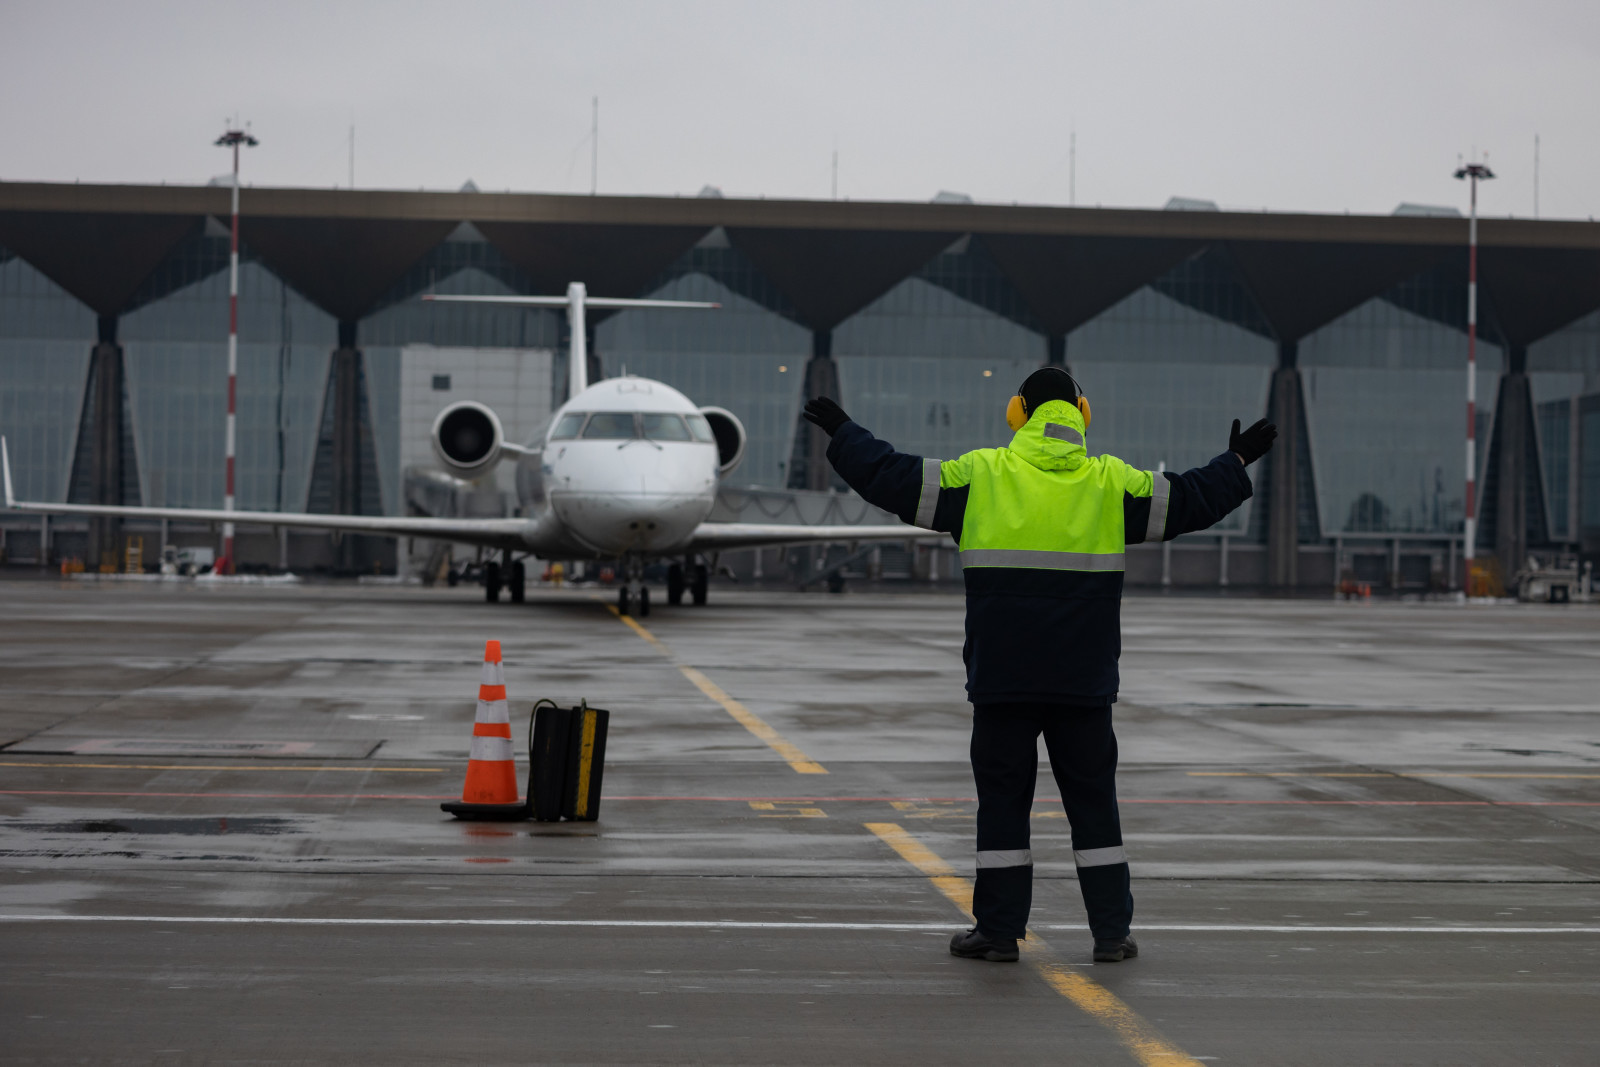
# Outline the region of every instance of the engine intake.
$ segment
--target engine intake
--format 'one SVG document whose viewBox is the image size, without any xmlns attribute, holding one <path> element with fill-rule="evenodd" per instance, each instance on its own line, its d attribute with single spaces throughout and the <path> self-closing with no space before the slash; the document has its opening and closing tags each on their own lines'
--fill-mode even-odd
<svg viewBox="0 0 1600 1067">
<path fill-rule="evenodd" d="M 728 474 L 740 464 L 745 455 L 747 444 L 747 434 L 740 420 L 730 412 L 720 407 L 708 406 L 700 409 L 701 414 L 706 418 L 712 430 L 719 453 L 719 470 L 722 475 Z"/>
<path fill-rule="evenodd" d="M 493 468 L 500 460 L 504 446 L 504 433 L 498 417 L 487 406 L 471 401 L 461 401 L 447 407 L 440 412 L 433 425 L 431 436 L 433 449 L 441 464 L 450 472 L 464 478 L 473 478 Z"/>
</svg>

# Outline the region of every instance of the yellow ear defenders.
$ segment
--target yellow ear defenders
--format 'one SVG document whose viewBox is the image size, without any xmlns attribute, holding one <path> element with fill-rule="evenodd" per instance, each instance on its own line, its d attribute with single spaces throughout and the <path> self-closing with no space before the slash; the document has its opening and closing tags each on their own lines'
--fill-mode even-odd
<svg viewBox="0 0 1600 1067">
<path fill-rule="evenodd" d="M 1005 416 L 1008 427 L 1014 432 L 1020 431 L 1028 421 L 1031 415 L 1023 398 L 1019 393 L 1010 397 Z M 1090 404 L 1077 382 L 1068 375 L 1078 395 L 1076 405 L 1083 417 L 1086 430 L 1090 426 L 1092 413 Z"/>
</svg>

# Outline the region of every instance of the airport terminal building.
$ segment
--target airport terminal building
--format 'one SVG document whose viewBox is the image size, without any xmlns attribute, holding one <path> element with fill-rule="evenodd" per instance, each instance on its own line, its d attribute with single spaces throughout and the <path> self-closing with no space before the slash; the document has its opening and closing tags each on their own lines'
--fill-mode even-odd
<svg viewBox="0 0 1600 1067">
<path fill-rule="evenodd" d="M 1226 448 L 1229 422 L 1270 415 L 1282 429 L 1277 449 L 1255 470 L 1256 497 L 1219 529 L 1129 553 L 1132 583 L 1330 588 L 1343 577 L 1408 589 L 1448 587 L 1458 575 L 1464 512 L 1467 221 L 1432 212 L 1371 216 L 1025 207 L 961 202 L 885 203 L 244 188 L 242 192 L 237 474 L 240 509 L 397 514 L 425 506 L 408 472 L 429 465 L 428 425 L 446 402 L 477 398 L 498 410 L 512 438 L 533 435 L 565 392 L 565 316 L 546 309 L 423 303 L 421 294 L 555 294 L 581 280 L 594 295 L 719 301 L 720 311 L 631 310 L 591 316 L 591 375 L 653 377 L 742 418 L 751 440 L 723 510 L 752 520 L 835 505 L 821 437 L 798 416 L 806 395 L 833 394 L 853 417 L 903 450 L 942 458 L 1005 442 L 1004 405 L 1026 373 L 1047 362 L 1069 367 L 1095 406 L 1089 446 L 1149 469 L 1194 467 Z M 229 189 L 0 183 L 0 417 L 20 498 L 219 508 L 224 490 Z M 1478 555 L 1494 556 L 1508 575 L 1532 552 L 1600 554 L 1600 223 L 1491 219 L 1480 222 Z M 137 527 L 0 516 L 8 563 L 114 558 Z M 368 570 L 397 566 L 393 549 L 348 538 L 240 530 L 240 564 Z M 882 574 L 947 580 L 957 574 L 953 551 L 902 552 Z M 513 510 L 515 497 L 504 484 L 474 495 L 472 507 Z M 160 540 L 212 537 L 204 527 L 148 532 L 146 558 Z"/>
</svg>

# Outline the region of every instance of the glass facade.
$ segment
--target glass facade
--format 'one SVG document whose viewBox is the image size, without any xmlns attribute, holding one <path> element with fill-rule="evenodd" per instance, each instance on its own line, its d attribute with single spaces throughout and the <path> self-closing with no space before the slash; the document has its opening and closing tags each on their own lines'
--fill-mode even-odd
<svg viewBox="0 0 1600 1067">
<path fill-rule="evenodd" d="M 1381 299 L 1375 298 L 1300 341 L 1298 349 L 1316 487 L 1324 534 L 1379 532 L 1435 534 L 1461 531 L 1464 517 L 1464 433 L 1466 342 L 1464 333 Z M 1500 348 L 1480 339 L 1477 348 L 1478 451 L 1480 487 L 1503 359 Z"/>
<path fill-rule="evenodd" d="M 819 339 L 786 297 L 718 230 L 633 295 L 719 302 L 717 311 L 641 310 L 594 314 L 592 354 L 604 375 L 633 374 L 666 381 L 699 404 L 726 407 L 745 423 L 750 448 L 731 485 L 775 488 L 789 484 L 808 364 L 815 346 L 832 352 L 844 408 L 900 449 L 943 458 L 1008 440 L 1003 409 L 1019 382 L 1046 360 L 1047 340 L 1023 299 L 977 238 L 961 239 Z M 1423 273 L 1350 311 L 1297 343 L 1308 449 L 1302 539 L 1364 533 L 1436 536 L 1461 530 L 1463 496 L 1464 274 L 1454 266 Z M 566 396 L 566 316 L 547 309 L 424 303 L 419 293 L 510 294 L 530 292 L 531 282 L 471 225 L 464 224 L 405 273 L 353 329 L 360 360 L 362 507 L 394 514 L 404 509 L 404 466 L 430 462 L 424 423 L 454 398 L 484 398 L 522 438 Z M 1095 405 L 1089 447 L 1147 469 L 1186 469 L 1221 452 L 1231 418 L 1248 422 L 1264 413 L 1280 350 L 1221 244 L 1191 258 L 1070 332 L 1063 356 Z M 143 504 L 215 507 L 222 502 L 227 330 L 227 236 L 214 222 L 185 239 L 148 279 L 115 325 L 125 360 L 131 466 Z M 241 271 L 237 475 L 239 507 L 254 510 L 331 509 L 332 353 L 340 344 L 340 325 L 246 250 Z M 19 495 L 49 500 L 66 499 L 86 433 L 81 425 L 91 353 L 101 326 L 93 313 L 22 260 L 0 249 L 0 432 L 7 436 Z M 1569 543 L 1600 537 L 1600 311 L 1528 347 L 1527 361 L 1543 492 L 1552 539 Z M 1492 340 L 1479 341 L 1479 460 L 1485 463 L 1505 354 Z M 1245 507 L 1221 528 L 1238 536 L 1264 537 L 1264 518 Z M 1493 308 L 1486 308 L 1486 335 L 1494 338 Z"/>
<path fill-rule="evenodd" d="M 1580 538 L 1578 481 L 1582 467 L 1579 454 L 1581 446 L 1581 397 L 1600 394 L 1600 311 L 1578 320 L 1564 329 L 1528 347 L 1529 386 L 1536 407 L 1542 472 L 1544 479 L 1551 534 L 1553 539 L 1577 542 Z"/>
<path fill-rule="evenodd" d="M 1008 401 L 1023 380 L 1044 362 L 1045 348 L 1041 336 L 921 278 L 911 278 L 899 284 L 833 331 L 833 355 L 838 365 L 843 407 L 863 425 L 904 452 L 950 459 L 972 449 L 1004 445 L 1012 436 L 1003 418 Z"/>
<path fill-rule="evenodd" d="M 228 274 L 223 270 L 209 274 L 121 317 L 117 331 L 123 348 L 143 499 L 150 506 L 221 507 L 225 487 L 224 450 L 227 392 Z M 243 262 L 240 269 L 236 465 L 237 506 L 243 510 L 301 510 L 305 509 L 330 360 L 337 339 L 336 322 L 257 262 Z"/>
<path fill-rule="evenodd" d="M 0 435 L 6 436 L 17 495 L 25 499 L 61 502 L 67 499 L 91 353 L 97 338 L 97 316 L 28 264 L 0 250 Z"/>
<path fill-rule="evenodd" d="M 1592 395 L 1583 398 L 1579 406 L 1579 447 L 1578 452 L 1579 532 L 1585 552 L 1600 550 L 1600 395 Z"/>
<path fill-rule="evenodd" d="M 1110 453 L 1139 468 L 1183 470 L 1203 464 L 1226 449 L 1232 418 L 1247 425 L 1266 413 L 1269 385 L 1277 357 L 1275 343 L 1234 323 L 1204 313 L 1148 286 L 1128 297 L 1069 335 L 1066 355 L 1072 371 L 1092 403 L 1093 421 L 1089 435 L 1090 451 Z M 1216 528 L 1234 534 L 1249 529 L 1250 502 Z"/>
</svg>

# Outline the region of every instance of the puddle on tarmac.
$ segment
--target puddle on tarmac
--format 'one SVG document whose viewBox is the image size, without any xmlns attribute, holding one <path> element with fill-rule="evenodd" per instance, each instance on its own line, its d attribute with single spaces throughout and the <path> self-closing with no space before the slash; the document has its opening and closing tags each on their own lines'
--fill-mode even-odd
<svg viewBox="0 0 1600 1067">
<path fill-rule="evenodd" d="M 2 824 L 4 828 L 56 833 L 166 835 L 207 835 L 240 834 L 265 836 L 305 832 L 301 825 L 302 820 L 279 817 L 230 817 L 159 818 L 116 818 L 47 823 L 10 822 Z"/>
</svg>

